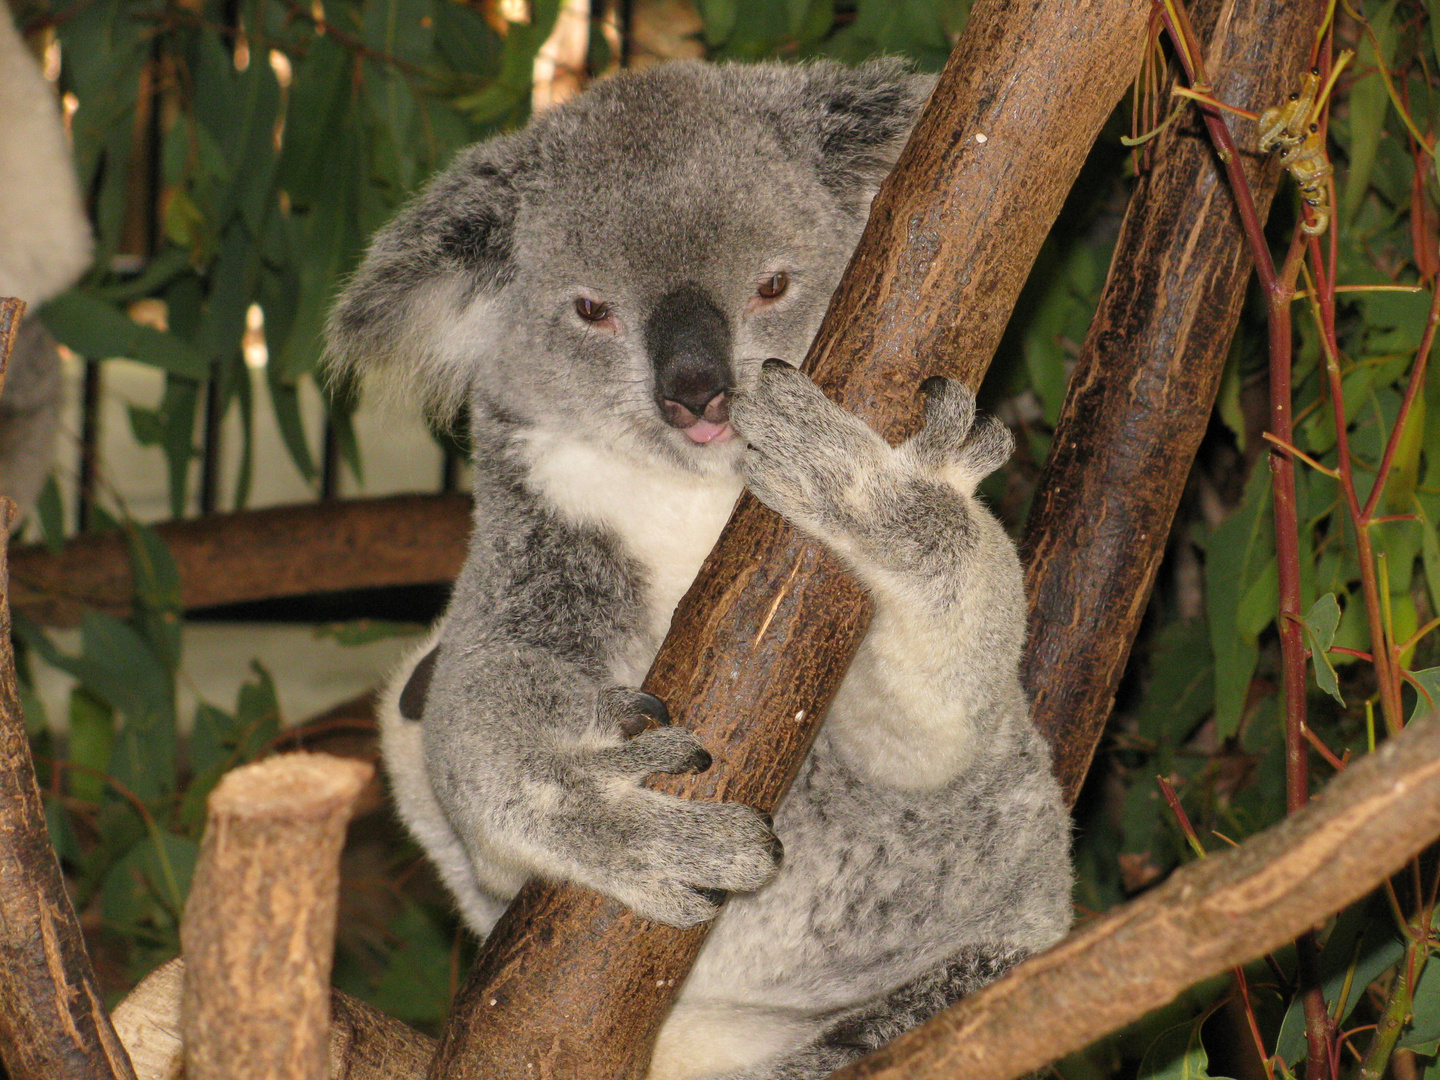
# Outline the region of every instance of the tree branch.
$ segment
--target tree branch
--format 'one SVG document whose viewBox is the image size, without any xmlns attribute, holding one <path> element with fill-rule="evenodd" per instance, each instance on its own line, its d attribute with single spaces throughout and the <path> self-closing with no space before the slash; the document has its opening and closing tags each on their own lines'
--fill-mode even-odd
<svg viewBox="0 0 1440 1080">
<path fill-rule="evenodd" d="M 470 499 L 458 494 L 396 496 L 266 508 L 161 524 L 155 527 L 176 560 L 180 572 L 182 605 L 189 610 L 254 600 L 383 586 L 450 582 L 462 564 L 470 523 Z M 10 564 L 14 609 L 45 625 L 75 625 L 86 606 L 119 615 L 129 613 L 134 593 L 125 536 L 113 531 L 75 537 L 57 554 L 38 544 L 16 550 Z"/>
<path fill-rule="evenodd" d="M 870 1057 L 836 1074 L 836 1080 L 935 1080 L 963 1075 L 968 1080 L 1011 1080 L 1073 1051 L 1169 1002 L 1186 987 L 1285 944 L 1307 928 L 1362 897 L 1440 834 L 1440 722 L 1433 713 L 1340 773 L 1310 805 L 1235 848 L 1187 865 L 1154 891 L 1091 922 L 1063 942 Z"/>
</svg>

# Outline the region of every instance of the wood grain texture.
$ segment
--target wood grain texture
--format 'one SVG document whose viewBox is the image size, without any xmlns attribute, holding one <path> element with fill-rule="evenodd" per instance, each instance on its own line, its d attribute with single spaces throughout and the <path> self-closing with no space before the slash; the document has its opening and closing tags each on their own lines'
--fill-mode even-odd
<svg viewBox="0 0 1440 1080">
<path fill-rule="evenodd" d="M 1227 182 L 1198 118 L 1193 116 L 1158 139 L 1155 169 L 1139 181 L 1127 210 L 1102 298 L 1071 379 L 1048 458 L 1039 480 L 1022 546 L 1031 613 L 1024 667 L 1036 722 L 1051 743 L 1061 784 L 1073 803 L 1106 721 L 1161 559 L 1190 466 L 1207 426 L 1249 279 L 1251 261 Z M 1283 98 L 1308 64 L 1308 53 L 1322 6 L 1317 0 L 1214 0 L 1196 5 L 1197 22 L 1209 31 L 1206 53 L 1219 99 L 1254 111 Z M 1231 120 L 1261 216 L 1267 212 L 1281 171 L 1272 157 L 1255 155 L 1255 124 Z"/>
<path fill-rule="evenodd" d="M 10 1080 L 134 1080 L 131 1065 L 100 998 L 90 959 L 50 840 L 19 699 L 11 636 L 11 619 L 5 595 L 7 542 L 14 504 L 0 496 L 0 1056 Z"/>
<path fill-rule="evenodd" d="M 1440 834 L 1440 722 L 1431 714 L 1337 776 L 1312 804 L 1240 846 L 1186 865 L 1153 891 L 1087 924 L 1060 944 L 868 1058 L 835 1074 L 836 1080 L 1006 1080 L 1022 1076 L 1168 1003 L 1186 987 L 1279 947 L 1334 912 L 1363 897 Z"/>
<path fill-rule="evenodd" d="M 348 500 L 250 510 L 161 524 L 155 527 L 176 560 L 181 580 L 181 602 L 187 610 L 248 601 L 384 586 L 451 582 L 463 561 L 470 523 L 470 497 L 445 493 Z M 129 613 L 134 592 L 124 534 L 113 531 L 74 537 L 56 554 L 38 544 L 16 550 L 11 571 L 14 608 L 43 625 L 75 626 L 86 606 L 121 616 Z"/>
<path fill-rule="evenodd" d="M 326 1080 L 329 1070 L 330 981 L 339 885 L 339 858 L 354 803 L 374 769 L 367 763 L 318 754 L 294 753 L 265 759 L 228 772 L 207 799 L 206 827 L 181 925 L 181 942 L 185 963 L 181 1015 L 187 1080 Z"/>
<path fill-rule="evenodd" d="M 818 384 L 895 441 L 919 423 L 918 385 L 931 374 L 946 373 L 976 385 L 995 348 L 1021 284 L 1099 128 L 1135 72 L 1148 6 L 1133 0 L 981 0 L 900 162 L 876 199 L 868 226 L 806 362 Z M 690 797 L 728 798 L 770 810 L 788 786 L 869 620 L 868 598 L 830 556 L 808 544 L 757 502 L 745 496 L 676 616 L 643 688 L 665 700 L 678 720 L 696 729 L 717 760 L 701 777 L 657 780 L 653 786 Z M 701 944 L 705 928 L 681 931 L 642 922 L 613 903 L 573 887 L 535 882 L 526 887 L 492 933 L 457 1001 L 429 1075 L 436 1080 L 522 1076 L 636 1078 L 643 1075 L 658 1028 Z"/>
<path fill-rule="evenodd" d="M 419 1080 L 435 1050 L 435 1040 L 340 990 L 331 991 L 328 1080 Z M 178 956 L 150 973 L 117 1007 L 113 1015 L 116 1029 L 131 1055 L 138 1080 L 181 1080 L 184 1070 L 181 1011 L 185 967 Z"/>
</svg>

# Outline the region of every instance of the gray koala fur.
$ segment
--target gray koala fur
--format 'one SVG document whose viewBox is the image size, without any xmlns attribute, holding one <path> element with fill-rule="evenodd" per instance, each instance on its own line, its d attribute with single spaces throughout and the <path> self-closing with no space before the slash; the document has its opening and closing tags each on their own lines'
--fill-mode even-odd
<svg viewBox="0 0 1440 1080">
<path fill-rule="evenodd" d="M 1055 941 L 1070 923 L 1069 822 L 1017 676 L 1026 613 L 1016 549 L 973 491 L 1012 451 L 1012 437 L 958 383 L 926 381 L 926 428 L 895 449 L 783 362 L 803 357 L 863 226 L 869 205 L 933 84 L 894 60 L 857 67 L 677 63 L 608 79 L 514 133 L 468 148 L 380 232 L 329 321 L 331 370 L 416 387 L 441 415 L 468 403 L 475 470 L 474 533 L 445 618 L 395 676 L 381 708 L 385 754 L 400 814 L 437 863 L 471 927 L 484 935 L 522 882 L 534 875 L 578 882 L 618 898 L 643 916 L 679 926 L 717 921 L 660 1037 L 650 1076 L 793 1079 L 824 1076 Z M 737 803 L 684 803 L 642 787 L 646 774 L 705 768 L 710 756 L 684 727 L 663 725 L 664 705 L 636 691 L 674 612 L 744 486 L 846 560 L 875 598 L 875 618 L 808 758 L 773 821 Z"/>
<path fill-rule="evenodd" d="M 65 290 L 78 279 L 91 261 L 91 235 L 71 161 L 56 91 L 46 80 L 13 23 L 11 10 L 0 11 L 0 116 L 6 117 L 6 137 L 0 140 L 0 295 L 21 298 L 28 306 L 11 355 L 0 401 L 0 493 L 18 504 L 17 524 L 28 512 L 50 471 L 63 398 L 62 368 L 56 344 L 37 318 L 39 306 Z"/>
</svg>

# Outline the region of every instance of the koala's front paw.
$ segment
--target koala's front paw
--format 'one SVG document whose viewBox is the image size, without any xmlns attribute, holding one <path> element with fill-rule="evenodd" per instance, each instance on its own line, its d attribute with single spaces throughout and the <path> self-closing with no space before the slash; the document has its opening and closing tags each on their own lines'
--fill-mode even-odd
<svg viewBox="0 0 1440 1080">
<path fill-rule="evenodd" d="M 962 383 L 940 376 L 926 379 L 921 388 L 925 395 L 925 428 L 908 443 L 922 467 L 938 471 L 945 480 L 969 495 L 978 483 L 1008 460 L 1014 450 L 1014 438 L 1008 428 L 997 418 L 987 415 L 977 417 L 974 394 Z"/>
<path fill-rule="evenodd" d="M 684 928 L 713 918 L 729 892 L 753 892 L 775 877 L 784 850 L 767 817 L 741 804 L 684 800 L 645 789 L 640 782 L 653 773 L 701 772 L 711 765 L 711 756 L 688 729 L 672 726 L 665 705 L 650 694 L 618 687 L 603 691 L 597 708 L 602 719 L 627 731 L 640 726 L 639 732 L 623 744 L 591 750 L 574 766 L 583 786 L 597 795 L 565 827 L 581 865 L 577 878 L 614 897 L 646 918 Z"/>
<path fill-rule="evenodd" d="M 859 418 L 830 401 L 803 373 L 780 360 L 765 360 L 755 387 L 735 396 L 731 416 L 748 445 L 743 464 L 748 487 L 761 501 L 794 524 L 824 538 L 846 530 L 846 525 L 869 509 L 871 486 L 894 451 Z"/>
</svg>

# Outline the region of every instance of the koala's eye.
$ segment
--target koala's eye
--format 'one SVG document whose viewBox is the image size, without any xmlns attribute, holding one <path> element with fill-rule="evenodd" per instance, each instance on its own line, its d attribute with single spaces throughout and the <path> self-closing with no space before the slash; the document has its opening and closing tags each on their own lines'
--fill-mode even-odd
<svg viewBox="0 0 1440 1080">
<path fill-rule="evenodd" d="M 603 302 L 581 297 L 575 300 L 574 308 L 579 317 L 590 322 L 599 322 L 608 318 L 610 314 L 608 305 Z"/>
<path fill-rule="evenodd" d="M 767 299 L 774 299 L 784 294 L 788 286 L 788 276 L 784 271 L 780 271 L 761 282 L 757 288 L 757 294 L 761 297 Z"/>
</svg>

